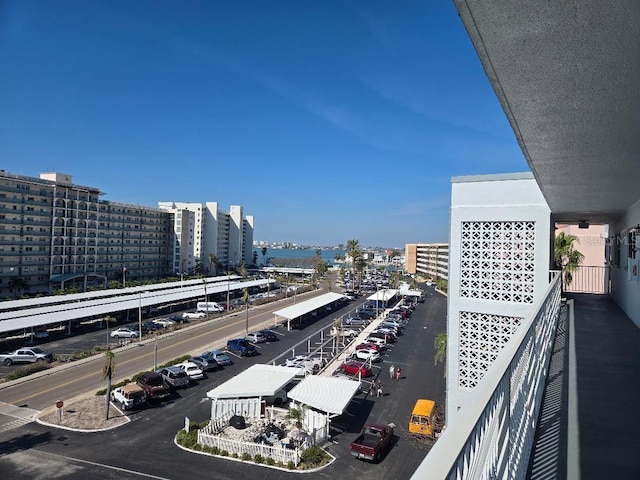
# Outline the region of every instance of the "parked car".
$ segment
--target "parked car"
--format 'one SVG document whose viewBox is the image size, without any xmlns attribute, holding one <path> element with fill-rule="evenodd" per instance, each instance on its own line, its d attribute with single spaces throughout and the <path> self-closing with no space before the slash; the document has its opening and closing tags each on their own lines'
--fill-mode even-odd
<svg viewBox="0 0 640 480">
<path fill-rule="evenodd" d="M 195 364 L 205 372 L 210 371 L 215 371 L 220 367 L 218 363 L 214 358 L 210 357 L 199 356 L 195 356 L 188 359 L 188 361 Z"/>
<path fill-rule="evenodd" d="M 364 342 L 378 345 L 381 349 L 385 349 L 387 347 L 387 343 L 384 335 L 381 334 L 380 336 L 374 336 L 370 335 L 369 337 L 364 340 L 366 341 Z"/>
<path fill-rule="evenodd" d="M 357 349 L 353 352 L 352 357 L 357 359 L 362 360 L 374 362 L 378 362 L 382 360 L 382 359 L 378 351 L 373 349 Z"/>
<path fill-rule="evenodd" d="M 365 349 L 374 350 L 378 352 L 379 352 L 383 349 L 378 345 L 374 343 L 364 342 L 355 347 L 356 350 L 360 350 Z"/>
<path fill-rule="evenodd" d="M 227 348 L 229 351 L 241 356 L 252 356 L 258 353 L 254 345 L 245 339 L 241 338 L 227 340 Z"/>
<path fill-rule="evenodd" d="M 48 331 L 46 330 L 37 330 L 33 332 L 33 338 L 36 339 L 42 340 L 44 339 L 48 339 L 49 337 L 50 336 Z"/>
<path fill-rule="evenodd" d="M 161 375 L 165 383 L 174 389 L 187 387 L 189 384 L 189 378 L 186 372 L 182 369 L 176 366 L 161 368 L 157 373 Z"/>
<path fill-rule="evenodd" d="M 385 448 L 389 448 L 392 443 L 395 425 L 392 423 L 387 425 L 369 424 L 364 427 L 360 435 L 351 443 L 350 448 L 351 455 L 359 459 L 374 461 L 379 461 Z"/>
<path fill-rule="evenodd" d="M 164 381 L 162 375 L 156 372 L 145 372 L 140 375 L 135 383 L 144 389 L 147 399 L 162 399 L 167 397 L 171 394 L 169 386 Z"/>
<path fill-rule="evenodd" d="M 364 311 L 360 311 L 356 312 L 356 313 L 358 317 L 370 320 L 375 318 L 376 316 L 375 312 L 373 312 L 373 313 L 367 310 L 362 310 Z"/>
<path fill-rule="evenodd" d="M 334 336 L 338 335 L 344 337 L 353 337 L 357 336 L 359 332 L 356 330 L 352 328 L 343 328 L 339 330 L 334 326 L 330 331 L 330 336 Z"/>
<path fill-rule="evenodd" d="M 207 351 L 202 353 L 200 356 L 208 360 L 210 358 L 218 363 L 219 366 L 228 366 L 233 364 L 232 359 L 224 352 L 220 350 L 215 350 L 211 351 Z"/>
<path fill-rule="evenodd" d="M 185 319 L 202 319 L 206 317 L 206 314 L 203 312 L 199 312 L 195 311 L 197 312 L 186 312 L 181 315 Z"/>
<path fill-rule="evenodd" d="M 345 325 L 352 326 L 366 326 L 370 324 L 370 320 L 368 319 L 357 317 L 349 317 L 345 319 L 341 322 Z"/>
<path fill-rule="evenodd" d="M 267 342 L 269 342 L 278 341 L 279 339 L 278 335 L 273 331 L 268 329 L 266 330 L 262 330 L 258 332 L 262 334 L 265 338 Z"/>
<path fill-rule="evenodd" d="M 53 361 L 53 357 L 52 353 L 44 351 L 37 347 L 23 347 L 11 352 L 0 355 L 0 362 L 8 366 L 14 363 L 28 363 L 45 362 L 50 363 Z"/>
<path fill-rule="evenodd" d="M 138 332 L 129 328 L 125 327 L 121 327 L 111 332 L 110 335 L 113 338 L 131 338 L 136 337 L 138 336 Z"/>
<path fill-rule="evenodd" d="M 372 369 L 360 361 L 346 361 L 340 365 L 338 369 L 345 373 L 349 375 L 359 375 L 362 377 L 369 377 L 373 375 Z"/>
<path fill-rule="evenodd" d="M 245 336 L 245 339 L 250 342 L 256 344 L 258 343 L 262 343 L 266 342 L 266 337 L 259 332 L 251 332 Z"/>
<path fill-rule="evenodd" d="M 203 369 L 195 363 L 187 360 L 187 361 L 181 363 L 176 365 L 176 366 L 184 371 L 187 375 L 190 380 L 200 380 L 206 377 L 205 376 Z"/>
<path fill-rule="evenodd" d="M 154 319 L 153 322 L 159 325 L 164 328 L 168 328 L 176 325 L 176 322 L 172 321 L 167 318 L 157 318 L 159 319 Z"/>
<path fill-rule="evenodd" d="M 177 324 L 180 324 L 189 323 L 189 318 L 184 318 L 182 315 L 176 314 L 168 317 L 166 318 L 171 321 L 172 321 Z"/>
<path fill-rule="evenodd" d="M 128 384 L 123 386 L 114 388 L 111 392 L 111 402 L 117 402 L 122 410 L 131 410 L 142 404 L 146 401 L 146 394 L 144 389 L 140 386 L 136 384 Z"/>
<path fill-rule="evenodd" d="M 141 327 L 142 331 L 143 334 L 150 333 L 154 332 L 163 328 L 163 327 L 156 323 L 152 321 L 148 321 L 143 323 L 142 323 Z"/>
</svg>

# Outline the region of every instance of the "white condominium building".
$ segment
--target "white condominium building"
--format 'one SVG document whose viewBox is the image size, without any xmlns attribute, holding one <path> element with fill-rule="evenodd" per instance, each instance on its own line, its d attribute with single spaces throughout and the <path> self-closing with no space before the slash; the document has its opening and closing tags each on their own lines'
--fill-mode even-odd
<svg viewBox="0 0 640 480">
<path fill-rule="evenodd" d="M 219 274 L 218 269 L 226 270 L 236 268 L 243 263 L 247 265 L 252 264 L 254 220 L 253 216 L 243 217 L 243 207 L 231 205 L 229 212 L 220 210 L 217 202 L 196 203 L 178 202 L 158 202 L 159 208 L 170 212 L 174 214 L 174 224 L 175 240 L 173 252 L 173 268 L 175 272 L 182 273 L 195 270 L 200 263 L 208 274 Z"/>
</svg>

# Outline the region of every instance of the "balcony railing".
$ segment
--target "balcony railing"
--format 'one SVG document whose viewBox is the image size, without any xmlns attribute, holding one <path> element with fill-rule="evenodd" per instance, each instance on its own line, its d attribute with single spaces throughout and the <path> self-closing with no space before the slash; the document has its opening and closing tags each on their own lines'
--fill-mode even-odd
<svg viewBox="0 0 640 480">
<path fill-rule="evenodd" d="M 609 294 L 609 267 L 605 266 L 584 266 L 580 265 L 573 274 L 572 282 L 568 285 L 565 285 L 565 292 L 604 294 Z"/>
<path fill-rule="evenodd" d="M 413 475 L 412 479 L 522 479 L 526 476 L 544 389 L 559 314 L 560 298 L 560 275 L 554 274 L 544 297 L 533 313 L 511 339 L 482 380 L 474 389 L 460 412 L 456 412 L 455 423 L 446 429 Z"/>
</svg>

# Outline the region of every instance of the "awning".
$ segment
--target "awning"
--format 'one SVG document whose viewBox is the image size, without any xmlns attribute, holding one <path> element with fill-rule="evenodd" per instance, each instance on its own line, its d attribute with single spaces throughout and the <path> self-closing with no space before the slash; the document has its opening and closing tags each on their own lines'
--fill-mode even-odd
<svg viewBox="0 0 640 480">
<path fill-rule="evenodd" d="M 382 301 L 386 302 L 392 299 L 398 292 L 397 290 L 393 289 L 384 289 L 377 292 L 369 296 L 366 300 L 377 301 Z"/>
<path fill-rule="evenodd" d="M 418 297 L 422 296 L 422 291 L 418 290 L 400 290 L 399 293 L 400 295 L 405 296 L 409 296 Z"/>
<path fill-rule="evenodd" d="M 342 414 L 358 390 L 360 386 L 359 382 L 351 380 L 340 378 L 313 376 L 307 376 L 304 380 L 297 385 L 288 393 L 288 397 L 302 404 L 330 414 Z"/>
<path fill-rule="evenodd" d="M 297 318 L 307 313 L 312 312 L 343 298 L 344 298 L 344 294 L 333 293 L 331 292 L 305 301 L 297 304 L 274 312 L 274 314 L 290 320 Z"/>
<path fill-rule="evenodd" d="M 294 379 L 295 375 L 300 374 L 300 369 L 296 368 L 278 366 L 262 364 L 256 364 L 213 389 L 207 392 L 207 397 L 213 399 L 260 397 L 272 396 L 279 390 Z"/>
</svg>

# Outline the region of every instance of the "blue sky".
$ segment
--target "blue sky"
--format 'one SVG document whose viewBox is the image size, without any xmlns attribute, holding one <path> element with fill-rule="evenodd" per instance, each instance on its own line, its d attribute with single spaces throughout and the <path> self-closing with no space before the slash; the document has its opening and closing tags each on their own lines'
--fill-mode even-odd
<svg viewBox="0 0 640 480">
<path fill-rule="evenodd" d="M 100 188 L 108 200 L 152 206 L 159 201 L 218 202 L 225 211 L 231 205 L 243 205 L 245 215 L 255 215 L 255 240 L 333 245 L 357 238 L 363 246 L 403 247 L 405 243 L 447 241 L 451 176 L 525 171 L 529 169 L 451 0 L 409 1 L 251 1 L 55 1 L 3 0 L 0 11 L 0 169 L 33 177 L 46 170 L 72 174 L 75 183 Z"/>
</svg>

